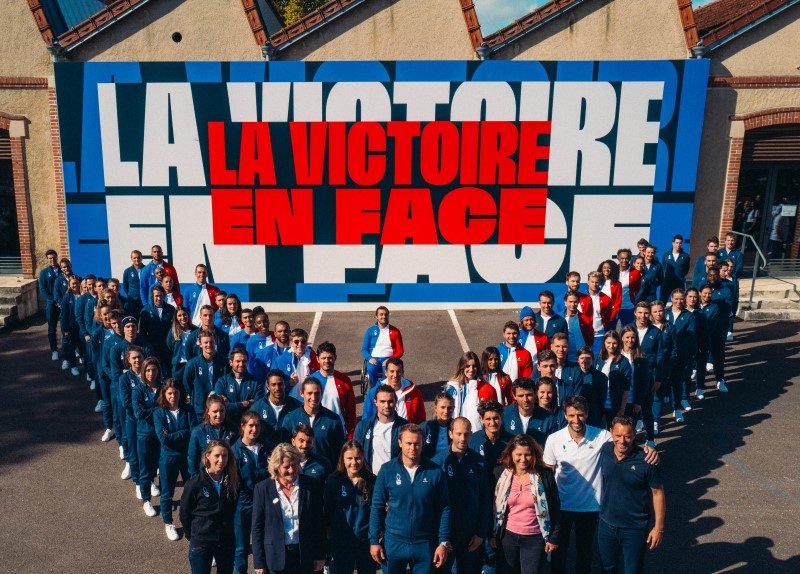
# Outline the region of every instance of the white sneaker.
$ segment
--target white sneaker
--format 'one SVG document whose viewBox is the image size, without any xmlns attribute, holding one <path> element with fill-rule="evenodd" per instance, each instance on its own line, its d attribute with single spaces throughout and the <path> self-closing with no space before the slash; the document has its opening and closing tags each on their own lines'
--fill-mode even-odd
<svg viewBox="0 0 800 574">
<path fill-rule="evenodd" d="M 732 332 L 729 331 L 727 334 L 726 341 L 728 342 L 732 342 L 734 341 L 734 337 Z"/>
<path fill-rule="evenodd" d="M 653 429 L 653 435 L 656 436 L 659 434 L 659 424 L 658 422 L 654 422 Z"/>
<path fill-rule="evenodd" d="M 683 414 L 683 412 L 679 409 L 675 409 L 674 414 L 675 421 L 678 423 L 684 423 L 685 421 Z"/>
<path fill-rule="evenodd" d="M 145 501 L 143 504 L 143 509 L 145 514 L 149 517 L 153 517 L 157 515 L 157 513 L 150 501 Z"/>
<path fill-rule="evenodd" d="M 635 429 L 637 433 L 643 432 L 645 429 L 644 424 L 642 420 L 637 420 Z"/>
<path fill-rule="evenodd" d="M 96 387 L 96 384 L 94 380 L 91 380 L 90 385 L 90 390 L 94 391 Z"/>
<path fill-rule="evenodd" d="M 724 379 L 722 379 L 717 382 L 717 389 L 722 393 L 726 393 L 728 392 L 728 388 Z"/>
<path fill-rule="evenodd" d="M 80 375 L 80 371 L 78 367 L 77 366 L 71 368 L 70 371 L 73 376 L 78 376 Z"/>
<path fill-rule="evenodd" d="M 698 387 L 696 391 L 695 396 L 697 400 L 703 400 L 704 398 L 704 389 Z"/>
<path fill-rule="evenodd" d="M 165 530 L 167 538 L 171 541 L 176 541 L 180 538 L 177 531 L 173 524 L 165 524 Z"/>
<path fill-rule="evenodd" d="M 102 412 L 103 406 L 103 401 L 99 399 L 94 409 L 94 412 L 98 413 Z"/>
<path fill-rule="evenodd" d="M 126 462 L 123 470 L 120 476 L 121 480 L 126 480 L 130 479 L 131 475 L 131 471 L 130 464 Z"/>
<path fill-rule="evenodd" d="M 61 370 L 68 370 L 70 367 L 70 365 L 69 361 L 65 359 L 65 360 L 62 361 L 61 366 Z"/>
<path fill-rule="evenodd" d="M 135 495 L 138 500 L 143 500 L 143 495 L 142 497 L 141 489 L 139 485 L 136 485 L 135 488 Z"/>
<path fill-rule="evenodd" d="M 692 408 L 688 400 L 684 399 L 685 400 L 681 400 L 681 407 L 682 405 L 684 412 L 688 412 L 692 410 Z"/>
<path fill-rule="evenodd" d="M 111 429 L 106 429 L 104 433 L 101 438 L 102 443 L 103 442 L 108 442 L 115 437 L 114 431 Z"/>
<path fill-rule="evenodd" d="M 706 365 L 706 371 L 710 373 L 711 372 L 713 371 L 714 367 L 713 363 L 709 362 L 707 362 Z"/>
<path fill-rule="evenodd" d="M 124 450 L 122 446 L 120 444 L 119 449 L 119 456 L 120 460 L 124 460 Z"/>
<path fill-rule="evenodd" d="M 151 483 L 150 492 L 152 497 L 156 497 L 160 496 L 160 490 L 156 484 L 155 483 Z"/>
<path fill-rule="evenodd" d="M 51 354 L 51 360 L 53 361 L 57 361 L 59 357 L 58 356 L 58 351 L 52 351 Z"/>
</svg>

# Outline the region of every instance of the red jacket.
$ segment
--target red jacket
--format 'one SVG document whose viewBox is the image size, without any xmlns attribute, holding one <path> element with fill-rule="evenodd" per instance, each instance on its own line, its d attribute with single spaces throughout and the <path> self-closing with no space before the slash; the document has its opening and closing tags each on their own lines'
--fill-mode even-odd
<svg viewBox="0 0 800 574">
<path fill-rule="evenodd" d="M 533 367 L 532 358 L 529 351 L 525 349 L 517 342 L 515 357 L 517 362 L 517 376 L 520 378 L 531 378 L 533 371 Z M 504 365 L 509 353 L 509 348 L 504 343 L 498 347 L 500 352 L 501 365 Z"/>
<path fill-rule="evenodd" d="M 599 293 L 600 311 L 603 327 L 606 328 L 611 324 L 611 318 L 613 307 L 612 299 L 603 292 Z M 588 325 L 592 326 L 592 330 L 594 333 L 593 322 L 593 316 L 594 312 L 592 296 L 585 294 L 581 296 L 580 304 L 581 308 L 581 314 Z"/>
<path fill-rule="evenodd" d="M 404 398 L 404 402 L 406 410 L 405 418 L 409 423 L 420 424 L 427 419 L 423 394 L 413 383 L 401 391 Z"/>
<path fill-rule="evenodd" d="M 338 371 L 334 370 L 333 377 L 336 387 L 342 416 L 344 420 L 347 439 L 351 441 L 356 424 L 356 402 L 352 383 L 348 376 Z M 311 375 L 327 384 L 326 377 L 319 370 Z"/>
<path fill-rule="evenodd" d="M 612 306 L 610 324 L 614 325 L 617 314 L 621 308 L 622 300 L 622 286 L 621 282 L 611 280 L 610 287 Z"/>
<path fill-rule="evenodd" d="M 578 318 L 580 329 L 585 345 L 592 346 L 594 341 L 594 332 L 593 323 L 591 315 L 587 316 L 582 313 L 578 313 Z M 569 325 L 569 318 L 565 317 L 568 323 Z"/>
<path fill-rule="evenodd" d="M 515 403 L 515 399 L 511 391 L 511 386 L 512 382 L 509 376 L 501 371 L 500 373 L 497 373 L 497 382 L 501 390 L 501 397 L 494 399 L 499 401 L 503 406 Z M 484 379 L 489 387 L 492 388 L 489 380 L 490 376 L 488 375 L 484 375 Z"/>
<path fill-rule="evenodd" d="M 636 269 L 630 266 L 629 271 L 629 298 L 631 303 L 635 305 L 637 301 L 636 297 L 641 287 L 641 279 L 642 281 L 641 273 Z M 620 302 L 621 300 L 621 291 L 620 293 Z M 621 282 L 620 284 L 620 292 L 621 290 Z"/>
<path fill-rule="evenodd" d="M 494 387 L 489 383 L 483 380 L 478 380 L 477 385 L 478 397 L 479 401 L 486 401 L 491 400 L 500 402 L 500 400 Z"/>
<path fill-rule="evenodd" d="M 526 332 L 525 342 L 521 341 L 520 342 L 524 348 L 526 346 L 527 338 L 532 336 L 534 339 L 537 351 L 537 353 L 550 348 L 550 344 L 548 336 L 544 333 L 534 328 L 531 332 Z M 525 331 L 521 329 L 520 332 L 521 334 Z"/>
</svg>

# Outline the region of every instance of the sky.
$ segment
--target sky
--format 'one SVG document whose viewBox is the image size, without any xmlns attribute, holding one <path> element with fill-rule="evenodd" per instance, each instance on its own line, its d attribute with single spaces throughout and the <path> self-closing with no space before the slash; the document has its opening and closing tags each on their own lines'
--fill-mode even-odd
<svg viewBox="0 0 800 574">
<path fill-rule="evenodd" d="M 542 5 L 546 4 L 551 0 L 473 0 L 483 35 L 486 36 L 500 29 Z M 715 0 L 692 0 L 694 7 L 696 8 Z"/>
</svg>

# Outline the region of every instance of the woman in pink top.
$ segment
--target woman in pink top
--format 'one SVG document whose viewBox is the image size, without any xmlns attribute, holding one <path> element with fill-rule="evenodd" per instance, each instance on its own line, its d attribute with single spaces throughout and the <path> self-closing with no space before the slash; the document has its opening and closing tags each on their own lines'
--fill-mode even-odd
<svg viewBox="0 0 800 574">
<path fill-rule="evenodd" d="M 510 440 L 501 457 L 501 466 L 495 471 L 498 479 L 495 491 L 495 517 L 494 534 L 490 543 L 498 550 L 497 565 L 499 574 L 520 574 L 524 563 L 526 574 L 537 574 L 542 571 L 546 555 L 556 549 L 559 543 L 560 501 L 553 473 L 542 461 L 542 447 L 529 435 L 517 435 Z"/>
</svg>

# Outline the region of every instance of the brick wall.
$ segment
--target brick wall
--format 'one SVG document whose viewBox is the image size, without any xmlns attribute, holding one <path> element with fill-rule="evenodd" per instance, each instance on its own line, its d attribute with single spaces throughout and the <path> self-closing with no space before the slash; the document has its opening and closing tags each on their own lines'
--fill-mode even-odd
<svg viewBox="0 0 800 574">
<path fill-rule="evenodd" d="M 11 130 L 12 122 L 27 122 L 27 118 L 0 113 L 0 129 L 9 131 L 11 149 L 13 182 L 18 224 L 18 230 L 23 277 L 34 278 L 34 260 L 33 256 L 35 248 L 32 230 L 32 224 L 25 152 L 24 137 L 15 133 L 16 130 Z"/>
<path fill-rule="evenodd" d="M 58 220 L 59 238 L 59 252 L 63 256 L 69 256 L 69 246 L 67 234 L 65 200 L 63 169 L 62 155 L 60 143 L 60 133 L 57 109 L 57 104 L 55 88 L 49 85 L 48 90 L 49 114 L 51 141 L 53 159 L 54 175 L 56 198 L 56 207 Z"/>
</svg>

